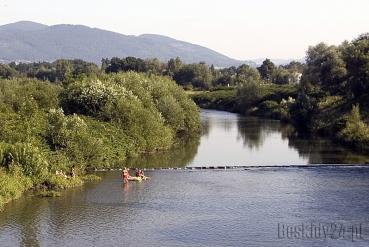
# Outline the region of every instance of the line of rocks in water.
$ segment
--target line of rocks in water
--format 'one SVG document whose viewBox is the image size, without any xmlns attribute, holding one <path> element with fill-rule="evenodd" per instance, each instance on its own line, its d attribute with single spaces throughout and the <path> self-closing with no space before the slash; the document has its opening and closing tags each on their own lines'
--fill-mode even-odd
<svg viewBox="0 0 369 247">
<path fill-rule="evenodd" d="M 147 168 L 140 168 L 144 171 L 167 170 L 217 170 L 238 169 L 243 170 L 263 168 L 263 169 L 278 168 L 320 168 L 324 167 L 327 168 L 332 167 L 330 168 L 343 167 L 341 168 L 348 167 L 356 167 L 369 168 L 369 164 L 312 164 L 310 165 L 272 165 L 264 166 L 260 165 L 238 166 L 207 166 L 185 167 L 169 167 Z M 110 168 L 108 169 L 96 169 L 95 171 L 101 172 L 104 171 L 122 171 L 122 168 Z M 134 168 L 129 168 L 132 169 L 136 169 Z"/>
</svg>

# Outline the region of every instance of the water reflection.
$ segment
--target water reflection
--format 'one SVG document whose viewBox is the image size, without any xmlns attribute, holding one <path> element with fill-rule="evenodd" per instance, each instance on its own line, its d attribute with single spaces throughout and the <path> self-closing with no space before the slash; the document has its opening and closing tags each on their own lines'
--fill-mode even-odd
<svg viewBox="0 0 369 247">
<path fill-rule="evenodd" d="M 16 245 L 23 246 L 39 246 L 38 237 L 40 230 L 38 224 L 34 223 L 38 221 L 40 214 L 46 213 L 48 205 L 43 201 L 36 204 L 30 205 L 22 198 L 17 201 L 10 202 L 7 206 L 8 208 L 12 208 L 12 205 L 16 205 L 17 212 L 10 211 L 13 213 L 11 214 L 0 214 L 0 228 L 6 228 L 7 225 L 11 225 L 18 230 L 17 238 L 14 239 L 15 235 L 7 236 L 11 242 Z"/>
<path fill-rule="evenodd" d="M 192 162 L 192 161 L 197 154 L 199 143 L 200 136 L 195 136 L 184 141 L 180 143 L 175 147 L 168 151 L 151 154 L 144 155 L 137 157 L 128 159 L 126 163 L 128 167 L 153 168 L 158 168 L 163 167 L 161 168 L 172 167 L 184 167 Z"/>
<path fill-rule="evenodd" d="M 279 132 L 280 123 L 270 120 L 264 120 L 257 118 L 249 117 L 251 118 L 245 118 L 239 117 L 237 122 L 238 136 L 242 140 L 244 145 L 248 148 L 253 148 L 257 149 L 261 147 L 264 143 L 267 138 L 274 132 Z"/>
<path fill-rule="evenodd" d="M 291 131 L 288 136 L 289 144 L 290 147 L 298 150 L 300 156 L 308 160 L 309 164 L 364 164 L 369 162 L 369 157 L 364 154 L 355 152 L 340 145 L 328 140 L 323 138 L 300 135 L 297 131 Z"/>
<path fill-rule="evenodd" d="M 322 164 L 365 163 L 369 162 L 369 157 L 352 151 L 323 138 L 314 138 L 310 136 L 303 136 L 298 134 L 292 125 L 282 123 L 276 120 L 264 119 L 252 117 L 245 117 L 235 114 L 223 112 L 207 110 L 203 110 L 201 114 L 202 124 L 205 128 L 200 143 L 197 155 L 189 166 L 222 165 L 289 165 Z"/>
<path fill-rule="evenodd" d="M 141 157 L 130 159 L 126 165 L 133 167 L 182 167 L 186 166 L 249 165 L 294 165 L 317 164 L 365 163 L 369 162 L 369 157 L 365 155 L 356 153 L 350 150 L 325 139 L 299 135 L 294 129 L 292 125 L 282 123 L 276 120 L 264 119 L 252 117 L 244 117 L 236 114 L 224 112 L 208 110 L 202 110 L 201 115 L 202 133 L 201 137 L 196 137 L 186 141 L 170 151 L 151 155 L 145 155 Z"/>
</svg>

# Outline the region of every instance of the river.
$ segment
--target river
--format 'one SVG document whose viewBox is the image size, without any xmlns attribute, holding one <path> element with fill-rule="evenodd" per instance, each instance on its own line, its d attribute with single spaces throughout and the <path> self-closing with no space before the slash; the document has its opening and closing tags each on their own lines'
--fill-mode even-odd
<svg viewBox="0 0 369 247">
<path fill-rule="evenodd" d="M 369 246 L 369 168 L 362 166 L 351 167 L 345 166 L 303 167 L 307 164 L 338 164 L 368 162 L 368 156 L 357 154 L 323 139 L 314 139 L 298 136 L 290 125 L 285 125 L 277 121 L 243 117 L 234 114 L 204 110 L 201 114 L 204 132 L 199 138 L 186 143 L 180 148 L 163 153 L 130 160 L 130 164 L 146 167 L 164 167 L 244 165 L 272 166 L 295 165 L 299 167 L 264 167 L 246 169 L 208 170 L 164 170 L 146 171 L 152 180 L 139 183 L 133 182 L 126 186 L 121 183 L 119 172 L 101 172 L 102 181 L 62 192 L 62 197 L 52 198 L 39 198 L 27 195 L 6 205 L 0 216 L 0 246 L 179 246 L 365 246 Z"/>
</svg>

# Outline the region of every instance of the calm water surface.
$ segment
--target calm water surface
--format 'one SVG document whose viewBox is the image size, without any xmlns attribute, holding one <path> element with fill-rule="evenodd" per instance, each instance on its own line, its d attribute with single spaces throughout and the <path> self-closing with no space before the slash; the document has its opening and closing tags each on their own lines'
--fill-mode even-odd
<svg viewBox="0 0 369 247">
<path fill-rule="evenodd" d="M 236 114 L 224 112 L 208 110 L 202 110 L 201 115 L 203 130 L 201 137 L 189 141 L 180 148 L 163 153 L 130 160 L 127 164 L 132 167 L 173 167 L 196 166 L 244 166 L 253 165 L 264 166 L 320 164 L 358 164 L 369 163 L 369 156 L 353 152 L 324 138 L 317 138 L 305 137 L 298 134 L 290 124 L 283 124 L 277 120 L 273 120 L 250 117 L 244 117 Z"/>
<path fill-rule="evenodd" d="M 122 185 L 119 172 L 100 173 L 103 181 L 63 192 L 63 196 L 58 198 L 37 198 L 29 194 L 8 204 L 0 214 L 0 246 L 151 246 L 155 247 L 164 246 L 298 246 L 369 246 L 369 167 L 324 167 L 302 168 L 262 168 L 226 170 L 162 170 L 147 172 L 152 179 L 141 183 L 131 183 L 127 186 Z M 357 163 L 368 157 L 350 152 L 325 140 L 314 140 L 298 137 L 290 126 L 281 124 L 277 121 L 243 118 L 233 114 L 203 110 L 202 115 L 204 131 L 202 136 L 185 144 L 179 149 L 153 156 L 132 160 L 130 164 L 139 164 L 143 166 L 192 166 L 236 164 L 268 165 L 322 163 Z M 286 236 L 281 227 L 299 227 L 303 224 L 321 226 L 320 233 L 312 236 L 306 232 L 304 239 L 299 235 Z"/>
</svg>

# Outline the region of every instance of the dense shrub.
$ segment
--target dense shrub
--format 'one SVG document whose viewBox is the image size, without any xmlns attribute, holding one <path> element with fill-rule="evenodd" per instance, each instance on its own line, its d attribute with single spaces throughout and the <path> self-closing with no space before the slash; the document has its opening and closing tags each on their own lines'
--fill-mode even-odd
<svg viewBox="0 0 369 247">
<path fill-rule="evenodd" d="M 345 116 L 346 124 L 345 128 L 340 132 L 338 136 L 344 141 L 348 143 L 352 144 L 356 147 L 361 147 L 365 145 L 369 145 L 369 127 L 366 123 L 365 124 L 361 118 L 359 106 L 357 105 L 356 105 L 352 107 L 352 111 L 348 114 Z"/>
<path fill-rule="evenodd" d="M 261 86 L 258 82 L 248 82 L 238 87 L 237 95 L 238 97 L 238 103 L 240 107 L 242 113 L 244 113 L 251 107 L 257 103 L 261 98 L 262 97 Z"/>
</svg>

